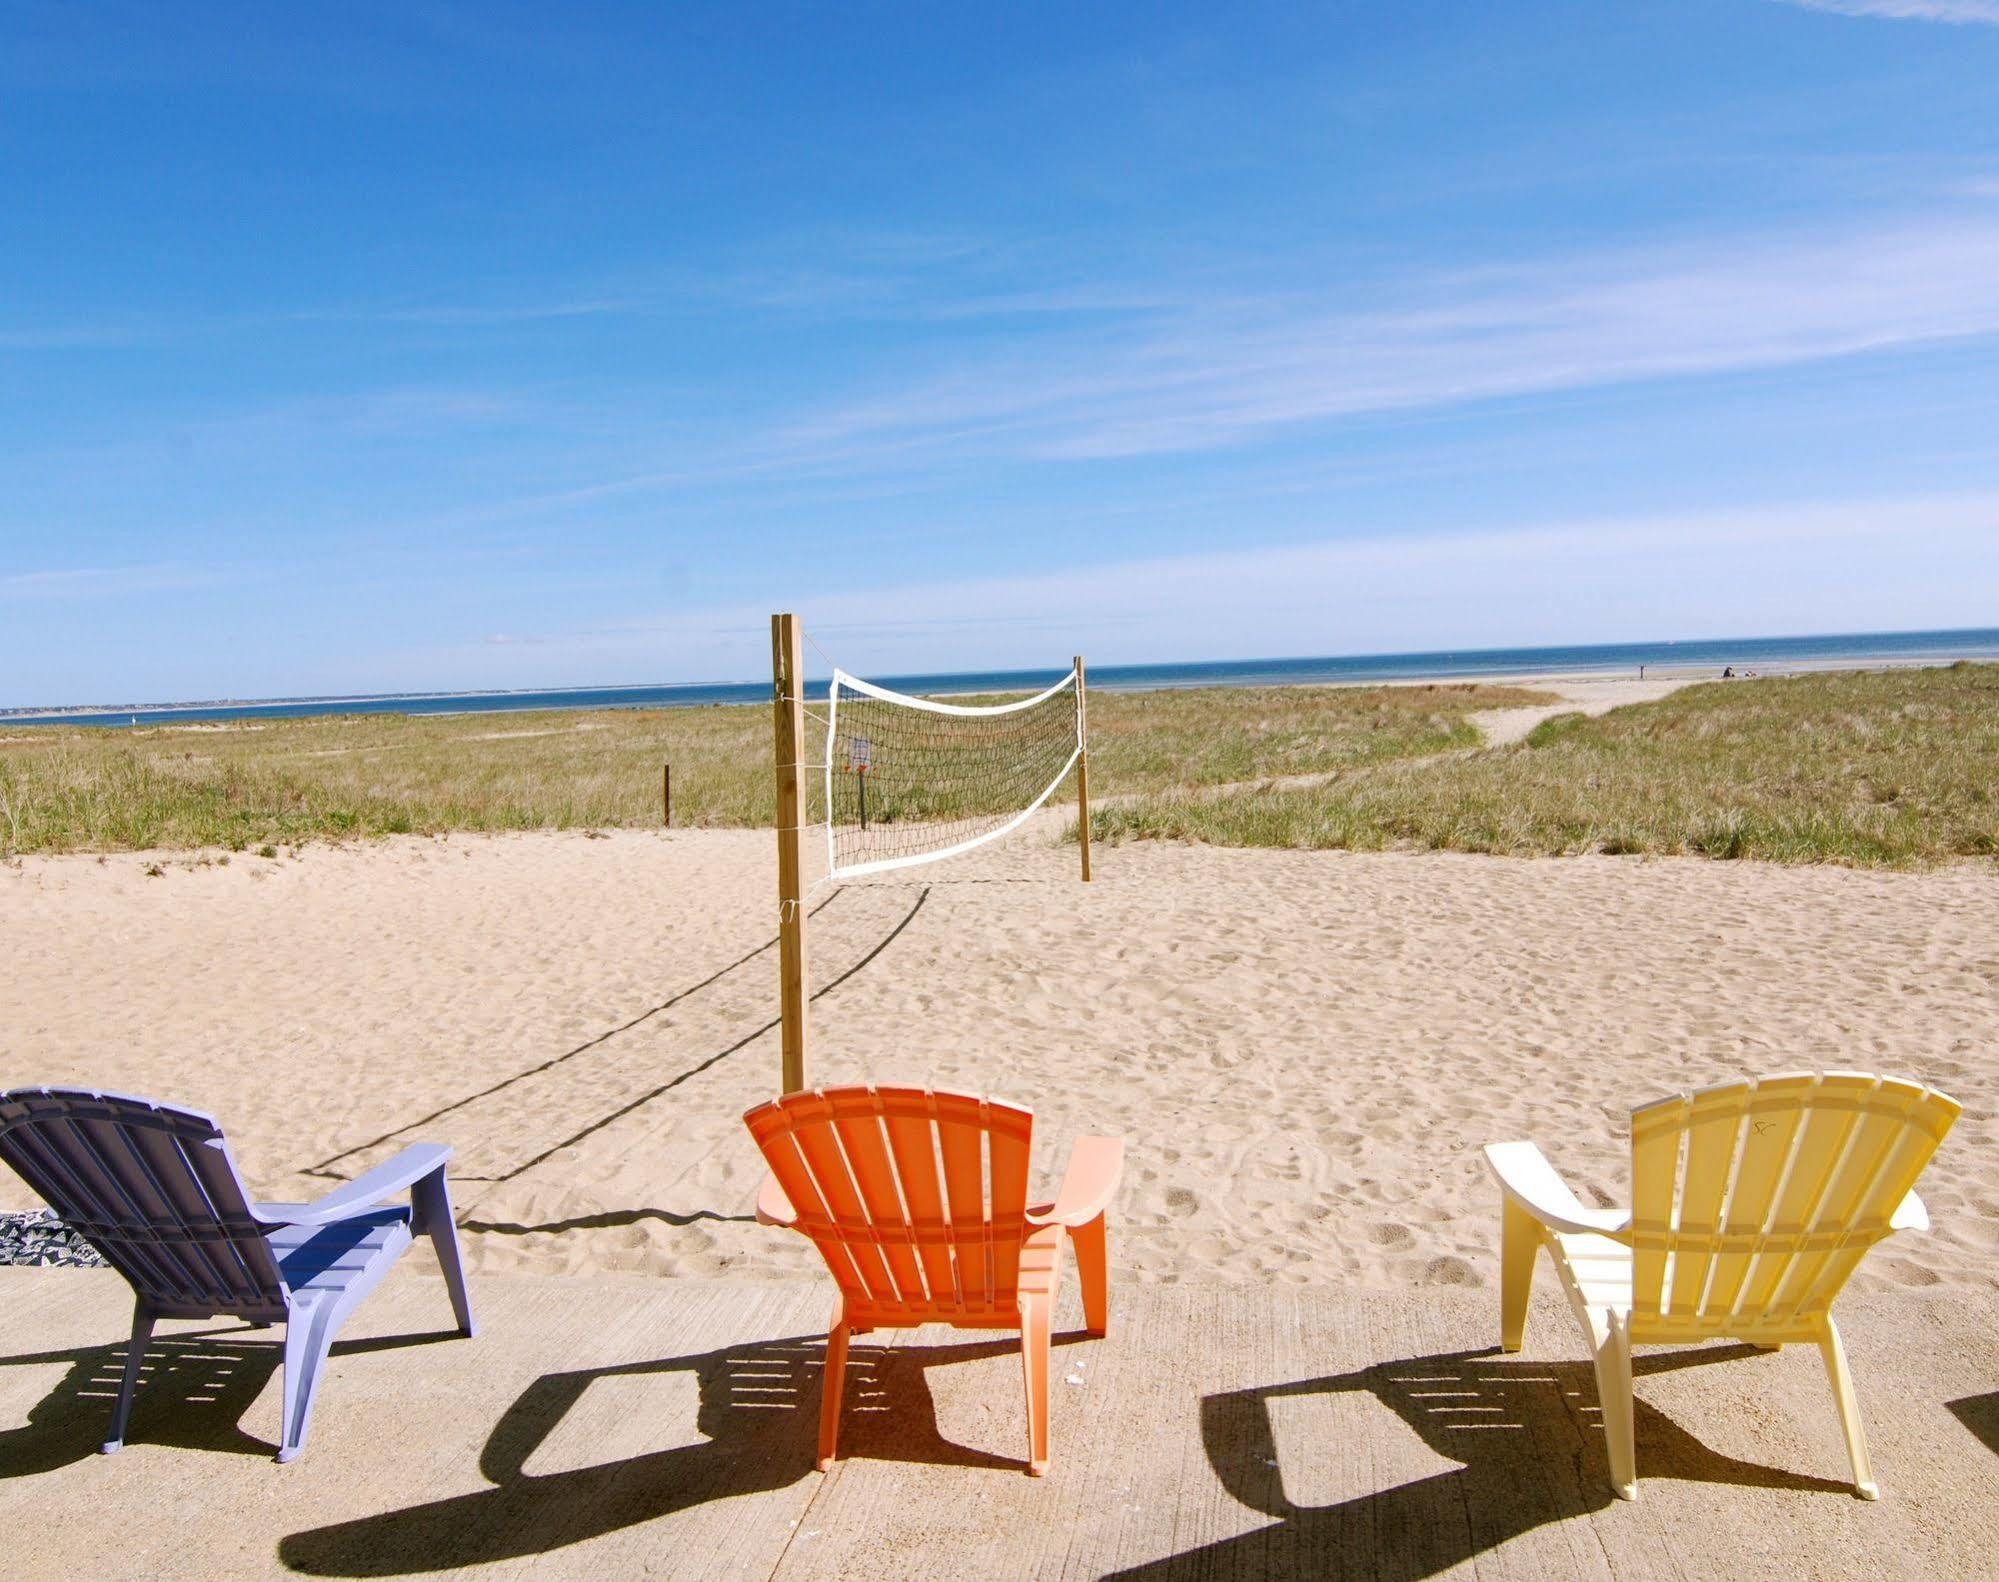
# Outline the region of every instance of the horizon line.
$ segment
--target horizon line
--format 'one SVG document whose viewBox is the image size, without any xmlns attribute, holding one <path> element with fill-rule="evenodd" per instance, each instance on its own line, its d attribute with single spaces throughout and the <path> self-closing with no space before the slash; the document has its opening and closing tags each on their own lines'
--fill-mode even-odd
<svg viewBox="0 0 1999 1582">
<path fill-rule="evenodd" d="M 576 694 L 756 688 L 770 685 L 762 679 L 575 683 L 567 685 L 339 693 L 57 705 L 0 706 L 0 725 L 41 724 L 127 713 L 190 713 L 215 709 L 277 710 L 291 707 L 433 701 L 458 698 L 557 697 Z M 1238 659 L 1106 662 L 1100 671 L 1168 671 L 1367 661 L 1482 658 L 1487 656 L 1601 652 L 1735 644 L 1784 643 L 1861 639 L 1999 637 L 1999 625 L 1825 632 L 1766 633 L 1721 637 L 1654 638 L 1592 643 L 1571 642 L 1260 656 Z M 1030 677 L 1061 670 L 1059 663 L 1047 666 L 985 667 L 963 670 L 917 670 L 882 675 L 886 681 Z"/>
</svg>

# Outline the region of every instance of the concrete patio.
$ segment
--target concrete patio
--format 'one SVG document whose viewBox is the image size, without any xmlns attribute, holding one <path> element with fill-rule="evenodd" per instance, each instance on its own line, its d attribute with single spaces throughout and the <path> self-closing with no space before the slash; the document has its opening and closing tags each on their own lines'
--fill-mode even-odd
<svg viewBox="0 0 1999 1582">
<path fill-rule="evenodd" d="M 1494 1299 L 1480 1292 L 1354 1294 L 1330 1289 L 1179 1286 L 1117 1289 L 1110 1338 L 1058 1340 L 1053 1472 L 1026 1478 L 1018 1358 L 1010 1337 L 873 1336 L 855 1346 L 840 1466 L 824 1477 L 811 1468 L 820 1346 L 831 1289 L 824 1282 L 488 1277 L 474 1287 L 482 1334 L 457 1341 L 440 1282 L 406 1269 L 365 1305 L 334 1354 L 304 1458 L 276 1466 L 277 1336 L 226 1323 L 163 1325 L 122 1454 L 95 1454 L 124 1350 L 126 1288 L 105 1271 L 0 1269 L 0 1497 L 11 1576 L 32 1578 L 331 1576 L 910 1578 L 959 1574 L 1007 1577 L 1959 1577 L 1999 1572 L 1999 1297 L 1858 1296 L 1842 1309 L 1884 1498 L 1870 1505 L 1851 1496 L 1828 1388 L 1809 1348 L 1767 1356 L 1728 1346 L 1640 1358 L 1639 1502 L 1610 1498 L 1591 1376 L 1565 1308 L 1544 1291 L 1522 1358 L 1493 1353 Z"/>
</svg>

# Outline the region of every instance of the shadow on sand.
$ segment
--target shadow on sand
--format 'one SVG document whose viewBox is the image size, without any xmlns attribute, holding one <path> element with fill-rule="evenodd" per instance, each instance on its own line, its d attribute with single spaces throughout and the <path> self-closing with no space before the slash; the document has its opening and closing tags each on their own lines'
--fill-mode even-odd
<svg viewBox="0 0 1999 1582">
<path fill-rule="evenodd" d="M 291 1535 L 280 1542 L 279 1556 L 293 1571 L 326 1576 L 380 1576 L 435 1571 L 544 1553 L 709 1502 L 787 1488 L 813 1475 L 824 1339 L 816 1336 L 740 1346 L 671 1359 L 544 1375 L 526 1390 L 498 1421 L 481 1453 L 480 1468 L 491 1488 Z M 926 1376 L 928 1369 L 1015 1351 L 1019 1342 L 1007 1341 L 906 1348 L 854 1347 L 849 1363 L 841 1437 L 841 1461 L 864 1458 L 1016 1469 L 1021 1463 L 953 1444 L 941 1436 Z M 572 1470 L 531 1475 L 526 1464 L 595 1382 L 682 1371 L 693 1373 L 700 1393 L 696 1425 L 705 1441 Z"/>
<path fill-rule="evenodd" d="M 1999 1454 L 1999 1390 L 1986 1394 L 1963 1397 L 1946 1403 L 1948 1409 L 1970 1433 L 1995 1454 Z"/>
<path fill-rule="evenodd" d="M 193 1450 L 275 1457 L 278 1443 L 245 1432 L 240 1421 L 265 1388 L 282 1360 L 282 1330 L 268 1330 L 271 1340 L 241 1340 L 257 1330 L 233 1324 L 225 1329 L 157 1336 L 146 1350 L 126 1440 L 128 1446 L 143 1443 Z M 121 1344 L 0 1358 L 0 1367 L 70 1364 L 69 1372 L 30 1412 L 24 1426 L 0 1431 L 0 1480 L 49 1472 L 96 1454 L 109 1428 L 127 1349 Z M 335 1342 L 331 1350 L 335 1357 L 459 1338 L 451 1331 Z M 270 1426 L 277 1431 L 277 1411 L 272 1408 Z"/>
<path fill-rule="evenodd" d="M 1203 1447 L 1219 1479 L 1242 1504 L 1277 1519 L 1275 1524 L 1115 1574 L 1126 1582 L 1219 1577 L 1322 1578 L 1353 1576 L 1408 1582 L 1436 1575 L 1543 1525 L 1586 1514 L 1612 1504 L 1593 1370 L 1587 1363 L 1528 1363 L 1477 1350 L 1425 1356 L 1302 1382 L 1213 1395 L 1202 1400 Z M 1460 1466 L 1327 1506 L 1299 1506 L 1287 1498 L 1270 1407 L 1273 1401 L 1358 1392 L 1371 1394 L 1409 1426 L 1430 1450 Z M 1850 1484 L 1788 1473 L 1713 1453 L 1642 1399 L 1635 1410 L 1640 1474 L 1851 1496 Z M 1759 1356 L 1753 1347 L 1727 1346 L 1637 1358 L 1640 1375 Z"/>
</svg>

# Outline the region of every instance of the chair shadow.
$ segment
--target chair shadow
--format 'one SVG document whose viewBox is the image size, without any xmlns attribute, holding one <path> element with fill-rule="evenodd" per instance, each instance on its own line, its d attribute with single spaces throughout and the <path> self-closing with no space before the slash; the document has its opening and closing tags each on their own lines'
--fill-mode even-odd
<svg viewBox="0 0 1999 1582">
<path fill-rule="evenodd" d="M 1995 1454 L 1999 1454 L 1999 1390 L 1987 1394 L 1963 1397 L 1946 1403 L 1947 1407 L 1970 1433 Z"/>
<path fill-rule="evenodd" d="M 282 1361 L 281 1330 L 271 1330 L 272 1340 L 248 1341 L 238 1338 L 259 1332 L 245 1325 L 156 1336 L 146 1349 L 125 1443 L 157 1444 L 180 1449 L 272 1457 L 278 1442 L 245 1432 L 240 1421 L 265 1388 Z M 125 1343 L 0 1358 L 0 1367 L 70 1364 L 66 1376 L 31 1410 L 24 1426 L 0 1430 L 0 1480 L 44 1474 L 96 1454 L 107 1434 L 127 1352 Z M 332 1347 L 334 1357 L 456 1338 L 455 1331 L 341 1341 Z"/>
<path fill-rule="evenodd" d="M 543 1375 L 513 1402 L 490 1433 L 479 1461 L 490 1488 L 289 1535 L 278 1545 L 281 1561 L 293 1571 L 322 1576 L 382 1576 L 437 1571 L 541 1554 L 706 1503 L 785 1489 L 814 1472 L 824 1337 L 803 1337 L 725 1348 L 695 1355 Z M 938 1346 L 885 1348 L 856 1343 L 849 1357 L 840 1443 L 841 1460 L 874 1459 L 1016 1469 L 1023 1463 L 961 1446 L 942 1437 L 926 1377 L 928 1369 L 1018 1351 L 1012 1339 Z M 692 1372 L 700 1394 L 695 1426 L 704 1441 L 575 1469 L 533 1475 L 526 1465 L 592 1385 L 601 1380 Z"/>
<path fill-rule="evenodd" d="M 1312 1380 L 1207 1396 L 1201 1405 L 1204 1448 L 1223 1485 L 1243 1504 L 1277 1519 L 1277 1524 L 1114 1574 L 1123 1582 L 1240 1575 L 1289 1578 L 1359 1575 L 1408 1582 L 1437 1575 L 1541 1526 L 1587 1514 L 1613 1504 L 1593 1369 L 1587 1362 L 1532 1363 L 1484 1350 L 1422 1356 Z M 1285 1494 L 1270 1407 L 1273 1400 L 1369 1393 L 1404 1421 L 1432 1452 L 1462 1464 L 1453 1469 L 1323 1507 L 1294 1505 Z M 1782 1471 L 1714 1453 L 1641 1398 L 1634 1412 L 1640 1475 L 1851 1496 L 1850 1484 Z M 1633 1366 L 1640 1375 L 1759 1356 L 1754 1347 L 1733 1345 L 1638 1357 Z"/>
</svg>

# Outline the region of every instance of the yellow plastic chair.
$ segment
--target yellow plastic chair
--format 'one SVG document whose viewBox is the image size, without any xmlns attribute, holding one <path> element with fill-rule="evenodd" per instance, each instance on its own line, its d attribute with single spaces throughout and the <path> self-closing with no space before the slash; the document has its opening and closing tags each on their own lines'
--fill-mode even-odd
<svg viewBox="0 0 1999 1582">
<path fill-rule="evenodd" d="M 1636 1499 L 1631 1352 L 1633 1344 L 1686 1344 L 1727 1337 L 1769 1350 L 1800 1341 L 1818 1345 L 1833 1386 L 1859 1497 L 1878 1499 L 1845 1353 L 1829 1308 L 1869 1248 L 1896 1230 L 1927 1230 L 1928 1215 L 1912 1186 L 1962 1110 L 1958 1102 L 1912 1081 L 1852 1073 L 1803 1073 L 1715 1086 L 1643 1106 L 1632 1113 L 1632 1210 L 1585 1208 L 1532 1142 L 1499 1143 L 1483 1150 L 1503 1190 L 1501 1345 L 1509 1353 L 1521 1348 L 1536 1253 L 1545 1245 L 1593 1352 L 1613 1488 L 1621 1498 Z"/>
<path fill-rule="evenodd" d="M 1021 1335 L 1031 1475 L 1043 1475 L 1048 1467 L 1053 1306 L 1064 1244 L 1075 1251 L 1086 1332 L 1101 1337 L 1108 1327 L 1107 1216 L 1121 1177 L 1123 1146 L 1118 1138 L 1077 1139 L 1055 1201 L 1030 1205 L 1028 1189 L 1033 1113 L 977 1096 L 913 1088 L 858 1086 L 800 1092 L 755 1107 L 743 1117 L 772 1171 L 758 1198 L 758 1221 L 797 1230 L 815 1243 L 838 1287 L 827 1344 L 817 1465 L 824 1472 L 834 1465 L 849 1337 L 881 1327 L 912 1327 L 938 1322 L 965 1329 L 1017 1329 Z"/>
</svg>

